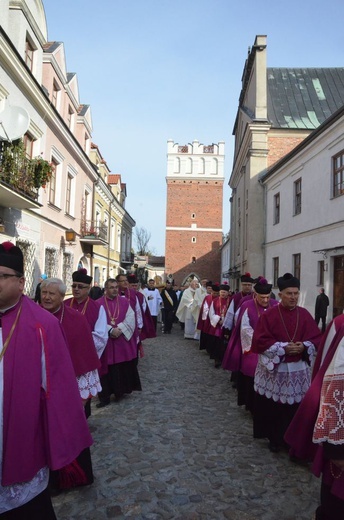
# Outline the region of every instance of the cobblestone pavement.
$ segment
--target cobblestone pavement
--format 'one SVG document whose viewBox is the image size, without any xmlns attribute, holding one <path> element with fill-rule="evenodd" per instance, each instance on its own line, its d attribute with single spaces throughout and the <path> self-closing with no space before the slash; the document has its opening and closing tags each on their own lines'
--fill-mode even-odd
<svg viewBox="0 0 344 520">
<path fill-rule="evenodd" d="M 159 334 L 157 338 L 145 341 L 145 356 L 138 362 L 143 391 L 126 397 L 118 403 L 113 402 L 107 407 L 97 410 L 94 403 L 89 423 L 94 439 L 92 453 L 95 481 L 93 485 L 63 493 L 53 499 L 58 520 L 68 519 L 101 520 L 109 519 L 164 520 L 215 520 L 219 519 L 242 520 L 312 520 L 319 496 L 319 481 L 311 475 L 309 468 L 290 463 L 287 453 L 270 454 L 265 440 L 254 440 L 252 436 L 252 422 L 248 413 L 236 405 L 236 393 L 231 386 L 228 372 L 215 368 L 205 352 L 200 350 L 196 341 L 184 339 L 179 327 L 175 326 L 170 336 Z"/>
</svg>

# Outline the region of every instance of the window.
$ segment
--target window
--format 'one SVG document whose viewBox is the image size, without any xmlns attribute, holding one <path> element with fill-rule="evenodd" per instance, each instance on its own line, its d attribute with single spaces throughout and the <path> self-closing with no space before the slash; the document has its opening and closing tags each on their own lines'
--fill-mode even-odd
<svg viewBox="0 0 344 520">
<path fill-rule="evenodd" d="M 318 261 L 318 272 L 317 281 L 317 285 L 322 286 L 324 285 L 324 280 L 325 264 L 324 260 L 320 260 L 322 261 Z"/>
<path fill-rule="evenodd" d="M 69 129 L 72 130 L 73 124 L 73 115 L 74 113 L 72 108 L 69 104 L 67 118 L 67 124 Z"/>
<path fill-rule="evenodd" d="M 26 38 L 25 49 L 25 62 L 27 66 L 32 73 L 33 70 L 33 66 L 34 52 L 34 48 L 30 41 L 27 39 Z"/>
<path fill-rule="evenodd" d="M 294 254 L 293 257 L 293 270 L 294 276 L 300 280 L 301 272 L 301 254 Z"/>
<path fill-rule="evenodd" d="M 279 257 L 275 257 L 271 260 L 273 260 L 273 286 L 276 287 L 277 287 L 277 282 L 279 275 Z"/>
<path fill-rule="evenodd" d="M 66 212 L 69 216 L 71 213 L 71 198 L 72 180 L 72 176 L 69 172 L 67 177 L 66 194 Z"/>
<path fill-rule="evenodd" d="M 274 224 L 278 224 L 280 221 L 280 193 L 277 193 L 274 197 L 274 218 L 273 222 Z"/>
<path fill-rule="evenodd" d="M 200 172 L 198 173 L 202 174 L 205 174 L 205 160 L 206 159 L 202 158 L 200 160 Z"/>
<path fill-rule="evenodd" d="M 34 138 L 28 133 L 26 133 L 23 138 L 24 147 L 26 156 L 28 159 L 32 159 L 33 155 L 33 148 Z"/>
<path fill-rule="evenodd" d="M 294 215 L 300 214 L 301 212 L 301 194 L 302 180 L 301 178 L 294 182 Z"/>
<path fill-rule="evenodd" d="M 213 175 L 217 175 L 218 173 L 218 160 L 215 158 L 213 158 L 211 164 L 211 174 Z"/>
<path fill-rule="evenodd" d="M 192 262 L 193 264 L 196 263 L 196 257 L 193 256 L 192 258 Z"/>
<path fill-rule="evenodd" d="M 344 152 L 342 152 L 333 158 L 333 197 L 337 197 L 344 194 Z"/>
<path fill-rule="evenodd" d="M 45 272 L 49 278 L 58 276 L 59 258 L 59 251 L 56 249 L 52 247 L 47 247 L 45 251 Z"/>
<path fill-rule="evenodd" d="M 196 214 L 194 213 L 192 213 L 191 216 L 192 219 L 195 219 L 196 218 Z"/>
<path fill-rule="evenodd" d="M 56 201 L 56 177 L 58 164 L 54 158 L 53 157 L 51 162 L 52 166 L 52 172 L 49 183 L 49 202 L 54 205 L 55 205 Z"/>
<path fill-rule="evenodd" d="M 68 286 L 69 288 L 72 282 L 73 262 L 73 257 L 71 253 L 64 252 L 63 255 L 62 277 L 63 282 Z"/>
<path fill-rule="evenodd" d="M 60 90 L 56 82 L 54 81 L 53 85 L 52 98 L 52 103 L 55 108 L 57 108 L 58 104 L 59 90 Z"/>
<path fill-rule="evenodd" d="M 196 237 L 192 237 L 191 241 L 193 242 L 191 243 L 196 243 Z"/>
</svg>

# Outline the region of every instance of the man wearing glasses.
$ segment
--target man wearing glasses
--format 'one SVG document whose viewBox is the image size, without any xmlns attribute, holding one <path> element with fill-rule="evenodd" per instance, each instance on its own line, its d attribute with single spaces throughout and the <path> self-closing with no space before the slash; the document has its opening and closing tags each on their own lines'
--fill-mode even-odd
<svg viewBox="0 0 344 520">
<path fill-rule="evenodd" d="M 87 270 L 83 268 L 72 273 L 72 298 L 65 300 L 65 305 L 76 310 L 83 315 L 84 315 L 90 327 L 98 357 L 100 358 L 104 350 L 108 340 L 108 332 L 110 328 L 107 323 L 107 320 L 105 310 L 103 306 L 98 304 L 98 300 L 94 300 L 89 296 L 92 280 L 93 278 L 87 274 Z M 91 414 L 90 399 L 85 407 L 86 416 L 88 417 Z"/>
<path fill-rule="evenodd" d="M 31 518 L 43 518 L 47 520 L 56 520 L 48 489 L 49 469 L 55 470 L 70 464 L 82 450 L 92 444 L 79 393 L 71 358 L 59 321 L 23 294 L 25 281 L 22 250 L 9 242 L 0 244 L 0 311 L 1 315 L 0 336 L 0 414 L 2 426 L 0 430 L 0 518 L 20 520 Z"/>
</svg>

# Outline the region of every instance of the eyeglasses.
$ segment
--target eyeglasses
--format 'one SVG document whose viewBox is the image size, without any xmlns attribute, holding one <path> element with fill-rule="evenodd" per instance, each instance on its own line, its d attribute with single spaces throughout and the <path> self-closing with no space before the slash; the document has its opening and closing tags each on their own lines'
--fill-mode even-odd
<svg viewBox="0 0 344 520">
<path fill-rule="evenodd" d="M 16 274 L 10 274 L 4 273 L 0 273 L 0 280 L 5 280 L 11 277 L 15 277 L 20 278 L 23 277 Z"/>
<path fill-rule="evenodd" d="M 85 289 L 90 287 L 87 285 L 77 284 L 73 284 L 70 286 L 74 289 Z"/>
</svg>

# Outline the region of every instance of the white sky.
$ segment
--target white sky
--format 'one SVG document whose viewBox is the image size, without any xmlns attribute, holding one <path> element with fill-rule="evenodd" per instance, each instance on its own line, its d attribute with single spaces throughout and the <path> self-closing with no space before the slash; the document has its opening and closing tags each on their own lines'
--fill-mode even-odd
<svg viewBox="0 0 344 520">
<path fill-rule="evenodd" d="M 240 94 L 242 73 L 249 46 L 253 45 L 256 34 L 268 35 L 268 67 L 344 67 L 343 50 L 343 33 L 344 1 L 330 0 L 325 3 L 318 0 L 247 0 L 243 3 L 236 0 L 96 0 L 43 0 L 46 13 L 49 41 L 62 41 L 65 45 L 67 72 L 77 72 L 81 104 L 90 104 L 93 121 L 92 141 L 97 144 L 112 173 L 120 173 L 127 186 L 127 209 L 138 225 L 151 232 L 150 248 L 157 254 L 164 254 L 165 246 L 167 143 L 169 138 L 182 145 L 197 139 L 205 145 L 225 140 L 224 234 L 229 230 L 229 201 L 230 191 L 227 185 L 231 173 L 233 142 L 232 132 Z"/>
</svg>

